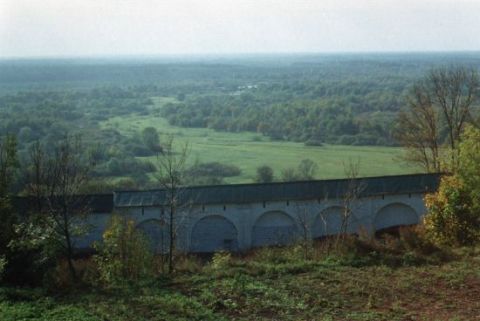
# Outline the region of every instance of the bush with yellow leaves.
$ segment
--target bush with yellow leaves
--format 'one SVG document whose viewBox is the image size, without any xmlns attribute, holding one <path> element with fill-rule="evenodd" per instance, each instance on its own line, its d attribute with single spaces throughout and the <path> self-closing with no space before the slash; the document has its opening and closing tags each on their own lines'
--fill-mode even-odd
<svg viewBox="0 0 480 321">
<path fill-rule="evenodd" d="M 437 244 L 444 245 L 469 245 L 480 241 L 480 129 L 470 125 L 463 130 L 459 145 L 458 154 L 458 163 L 456 167 L 451 169 L 452 175 L 442 177 L 437 193 L 426 195 L 425 202 L 429 214 L 425 216 L 425 226 L 428 237 Z"/>
<path fill-rule="evenodd" d="M 113 215 L 111 219 L 108 227 L 103 234 L 103 242 L 95 244 L 95 248 L 99 253 L 93 258 L 98 267 L 100 281 L 107 286 L 117 286 L 129 281 L 137 281 L 140 279 L 152 276 L 153 272 L 153 256 L 150 250 L 149 244 L 143 233 L 136 229 L 135 222 L 118 215 Z"/>
<path fill-rule="evenodd" d="M 479 240 L 480 233 L 479 218 L 477 214 L 472 209 L 472 199 L 462 180 L 458 177 L 454 175 L 452 176 L 446 176 L 442 177 L 438 191 L 425 197 L 425 201 L 428 212 L 424 220 L 427 237 L 431 239 L 434 243 L 441 245 L 468 245 L 474 243 Z"/>
</svg>

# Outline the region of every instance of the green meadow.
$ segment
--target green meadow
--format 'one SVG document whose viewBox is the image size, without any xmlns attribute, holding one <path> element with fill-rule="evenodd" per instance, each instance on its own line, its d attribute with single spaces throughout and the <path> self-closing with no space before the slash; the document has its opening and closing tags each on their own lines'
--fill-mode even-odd
<svg viewBox="0 0 480 321">
<path fill-rule="evenodd" d="M 110 118 L 100 125 L 104 128 L 114 128 L 126 135 L 137 135 L 146 127 L 153 126 L 162 135 L 175 134 L 177 147 L 188 143 L 190 151 L 189 159 L 192 163 L 197 160 L 201 162 L 219 162 L 238 166 L 242 171 L 242 175 L 225 179 L 229 183 L 251 183 L 255 176 L 256 168 L 262 165 L 272 166 L 276 177 L 280 178 L 282 170 L 291 167 L 296 167 L 302 159 L 311 159 L 318 164 L 317 179 L 344 178 L 344 164 L 351 161 L 360 163 L 360 176 L 372 176 L 405 174 L 419 172 L 419 169 L 406 164 L 401 158 L 403 152 L 402 148 L 371 146 L 344 146 L 340 145 L 306 146 L 302 143 L 279 141 L 273 141 L 259 134 L 251 132 L 229 133 L 206 128 L 183 128 L 169 125 L 166 119 L 158 116 L 158 111 L 164 104 L 176 100 L 169 97 L 154 97 L 155 104 L 151 109 L 150 115 L 141 115 L 135 114 Z"/>
</svg>

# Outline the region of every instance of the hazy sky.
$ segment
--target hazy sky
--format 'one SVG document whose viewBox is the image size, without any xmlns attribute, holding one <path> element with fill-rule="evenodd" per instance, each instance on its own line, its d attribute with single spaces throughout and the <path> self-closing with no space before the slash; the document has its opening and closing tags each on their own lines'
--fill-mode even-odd
<svg viewBox="0 0 480 321">
<path fill-rule="evenodd" d="M 214 0 L 0 0 L 0 57 L 112 55 L 131 55 L 229 53 L 392 51 L 423 51 L 480 50 L 480 0 Z"/>
</svg>

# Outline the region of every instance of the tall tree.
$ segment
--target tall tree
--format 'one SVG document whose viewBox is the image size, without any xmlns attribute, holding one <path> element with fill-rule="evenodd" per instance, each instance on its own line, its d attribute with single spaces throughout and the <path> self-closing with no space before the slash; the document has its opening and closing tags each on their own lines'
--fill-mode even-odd
<svg viewBox="0 0 480 321">
<path fill-rule="evenodd" d="M 184 194 L 185 190 L 183 184 L 187 167 L 187 162 L 189 155 L 189 147 L 188 142 L 177 150 L 174 136 L 169 136 L 164 142 L 163 147 L 157 158 L 157 180 L 160 186 L 165 192 L 165 205 L 168 209 L 169 240 L 168 257 L 168 270 L 171 274 L 174 269 L 174 260 L 177 231 L 181 221 L 180 213 L 189 203 Z"/>
<path fill-rule="evenodd" d="M 466 121 L 472 118 L 471 112 L 472 104 L 478 99 L 479 79 L 477 71 L 473 69 L 469 69 L 462 67 L 456 67 L 454 68 L 447 68 L 435 69 L 431 71 L 428 79 L 432 86 L 432 100 L 439 106 L 447 125 L 450 146 L 452 151 L 456 150 L 460 139 L 462 130 Z"/>
<path fill-rule="evenodd" d="M 394 134 L 395 138 L 407 149 L 406 159 L 421 166 L 428 172 L 440 172 L 440 158 L 439 151 L 440 145 L 438 112 L 433 103 L 427 88 L 424 82 L 417 82 L 411 89 L 407 98 L 408 108 L 400 112 L 398 116 L 397 125 Z"/>
<path fill-rule="evenodd" d="M 16 169 L 18 168 L 17 151 L 17 146 L 15 136 L 5 136 L 0 142 L 0 223 L 0 259 L 4 256 L 7 250 L 7 246 L 14 234 L 13 227 L 16 218 L 11 207 L 9 194 L 11 185 L 13 181 Z"/>
<path fill-rule="evenodd" d="M 421 164 L 426 171 L 437 171 L 442 170 L 453 171 L 458 165 L 458 144 L 460 143 L 462 130 L 467 122 L 475 123 L 472 113 L 479 94 L 479 76 L 475 69 L 458 66 L 454 67 L 433 69 L 421 82 L 414 85 L 407 96 L 407 109 L 399 114 L 395 136 L 400 143 L 407 148 L 407 159 L 413 162 Z M 441 157 L 443 153 L 450 155 L 450 161 L 441 169 Z M 442 131 L 446 132 L 446 139 L 442 139 Z"/>
<path fill-rule="evenodd" d="M 35 212 L 46 217 L 39 223 L 45 225 L 44 230 L 50 233 L 49 237 L 55 241 L 67 260 L 68 265 L 72 279 L 77 279 L 76 271 L 73 263 L 74 255 L 74 248 L 73 239 L 79 229 L 83 226 L 81 218 L 89 212 L 89 206 L 87 198 L 81 195 L 82 188 L 88 183 L 92 169 L 95 165 L 90 156 L 85 153 L 85 147 L 79 136 L 66 135 L 49 153 L 44 145 L 38 143 L 34 144 L 30 151 L 30 163 L 28 167 L 28 176 L 27 193 L 36 199 L 36 207 Z M 28 235 L 28 231 L 23 231 Z"/>
</svg>

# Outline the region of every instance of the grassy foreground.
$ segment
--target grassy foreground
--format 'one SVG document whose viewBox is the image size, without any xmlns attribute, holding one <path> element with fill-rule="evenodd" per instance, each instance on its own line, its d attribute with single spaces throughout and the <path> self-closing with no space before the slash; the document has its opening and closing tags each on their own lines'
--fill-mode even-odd
<svg viewBox="0 0 480 321">
<path fill-rule="evenodd" d="M 212 129 L 202 128 L 182 128 L 169 125 L 166 119 L 158 116 L 158 109 L 168 102 L 174 101 L 174 99 L 165 97 L 161 98 L 157 97 L 149 115 L 132 115 L 112 118 L 102 123 L 102 128 L 113 128 L 128 136 L 138 134 L 143 128 L 151 126 L 156 128 L 159 133 L 168 134 L 176 134 L 179 145 L 189 142 L 191 150 L 191 161 L 199 160 L 203 162 L 219 162 L 238 166 L 242 171 L 242 175 L 225 179 L 227 183 L 243 183 L 252 182 L 255 176 L 257 166 L 268 165 L 273 168 L 277 177 L 279 177 L 283 169 L 297 166 L 302 159 L 310 159 L 316 162 L 319 169 L 317 175 L 317 179 L 340 178 L 345 176 L 343 162 L 360 160 L 360 176 L 371 176 L 404 174 L 417 172 L 420 170 L 404 163 L 400 158 L 403 152 L 401 148 L 370 146 L 353 146 L 327 145 L 319 147 L 315 146 L 306 146 L 302 143 L 272 141 L 256 133 L 247 132 L 239 133 L 217 132 Z"/>
<path fill-rule="evenodd" d="M 234 259 L 225 254 L 206 264 L 190 259 L 179 263 L 180 272 L 171 277 L 110 290 L 75 289 L 67 294 L 47 294 L 44 290 L 0 288 L 0 317 L 1 321 L 38 320 L 52 321 L 149 320 L 167 321 L 180 320 L 323 320 L 386 320 L 451 320 L 480 320 L 480 249 L 472 249 L 447 263 L 415 263 L 409 255 L 404 255 L 402 259 L 393 265 L 387 262 L 371 264 L 367 261 L 339 260 L 328 257 L 322 260 L 299 260 L 298 251 L 294 248 L 282 253 L 269 249 L 261 250 L 250 258 Z"/>
</svg>

